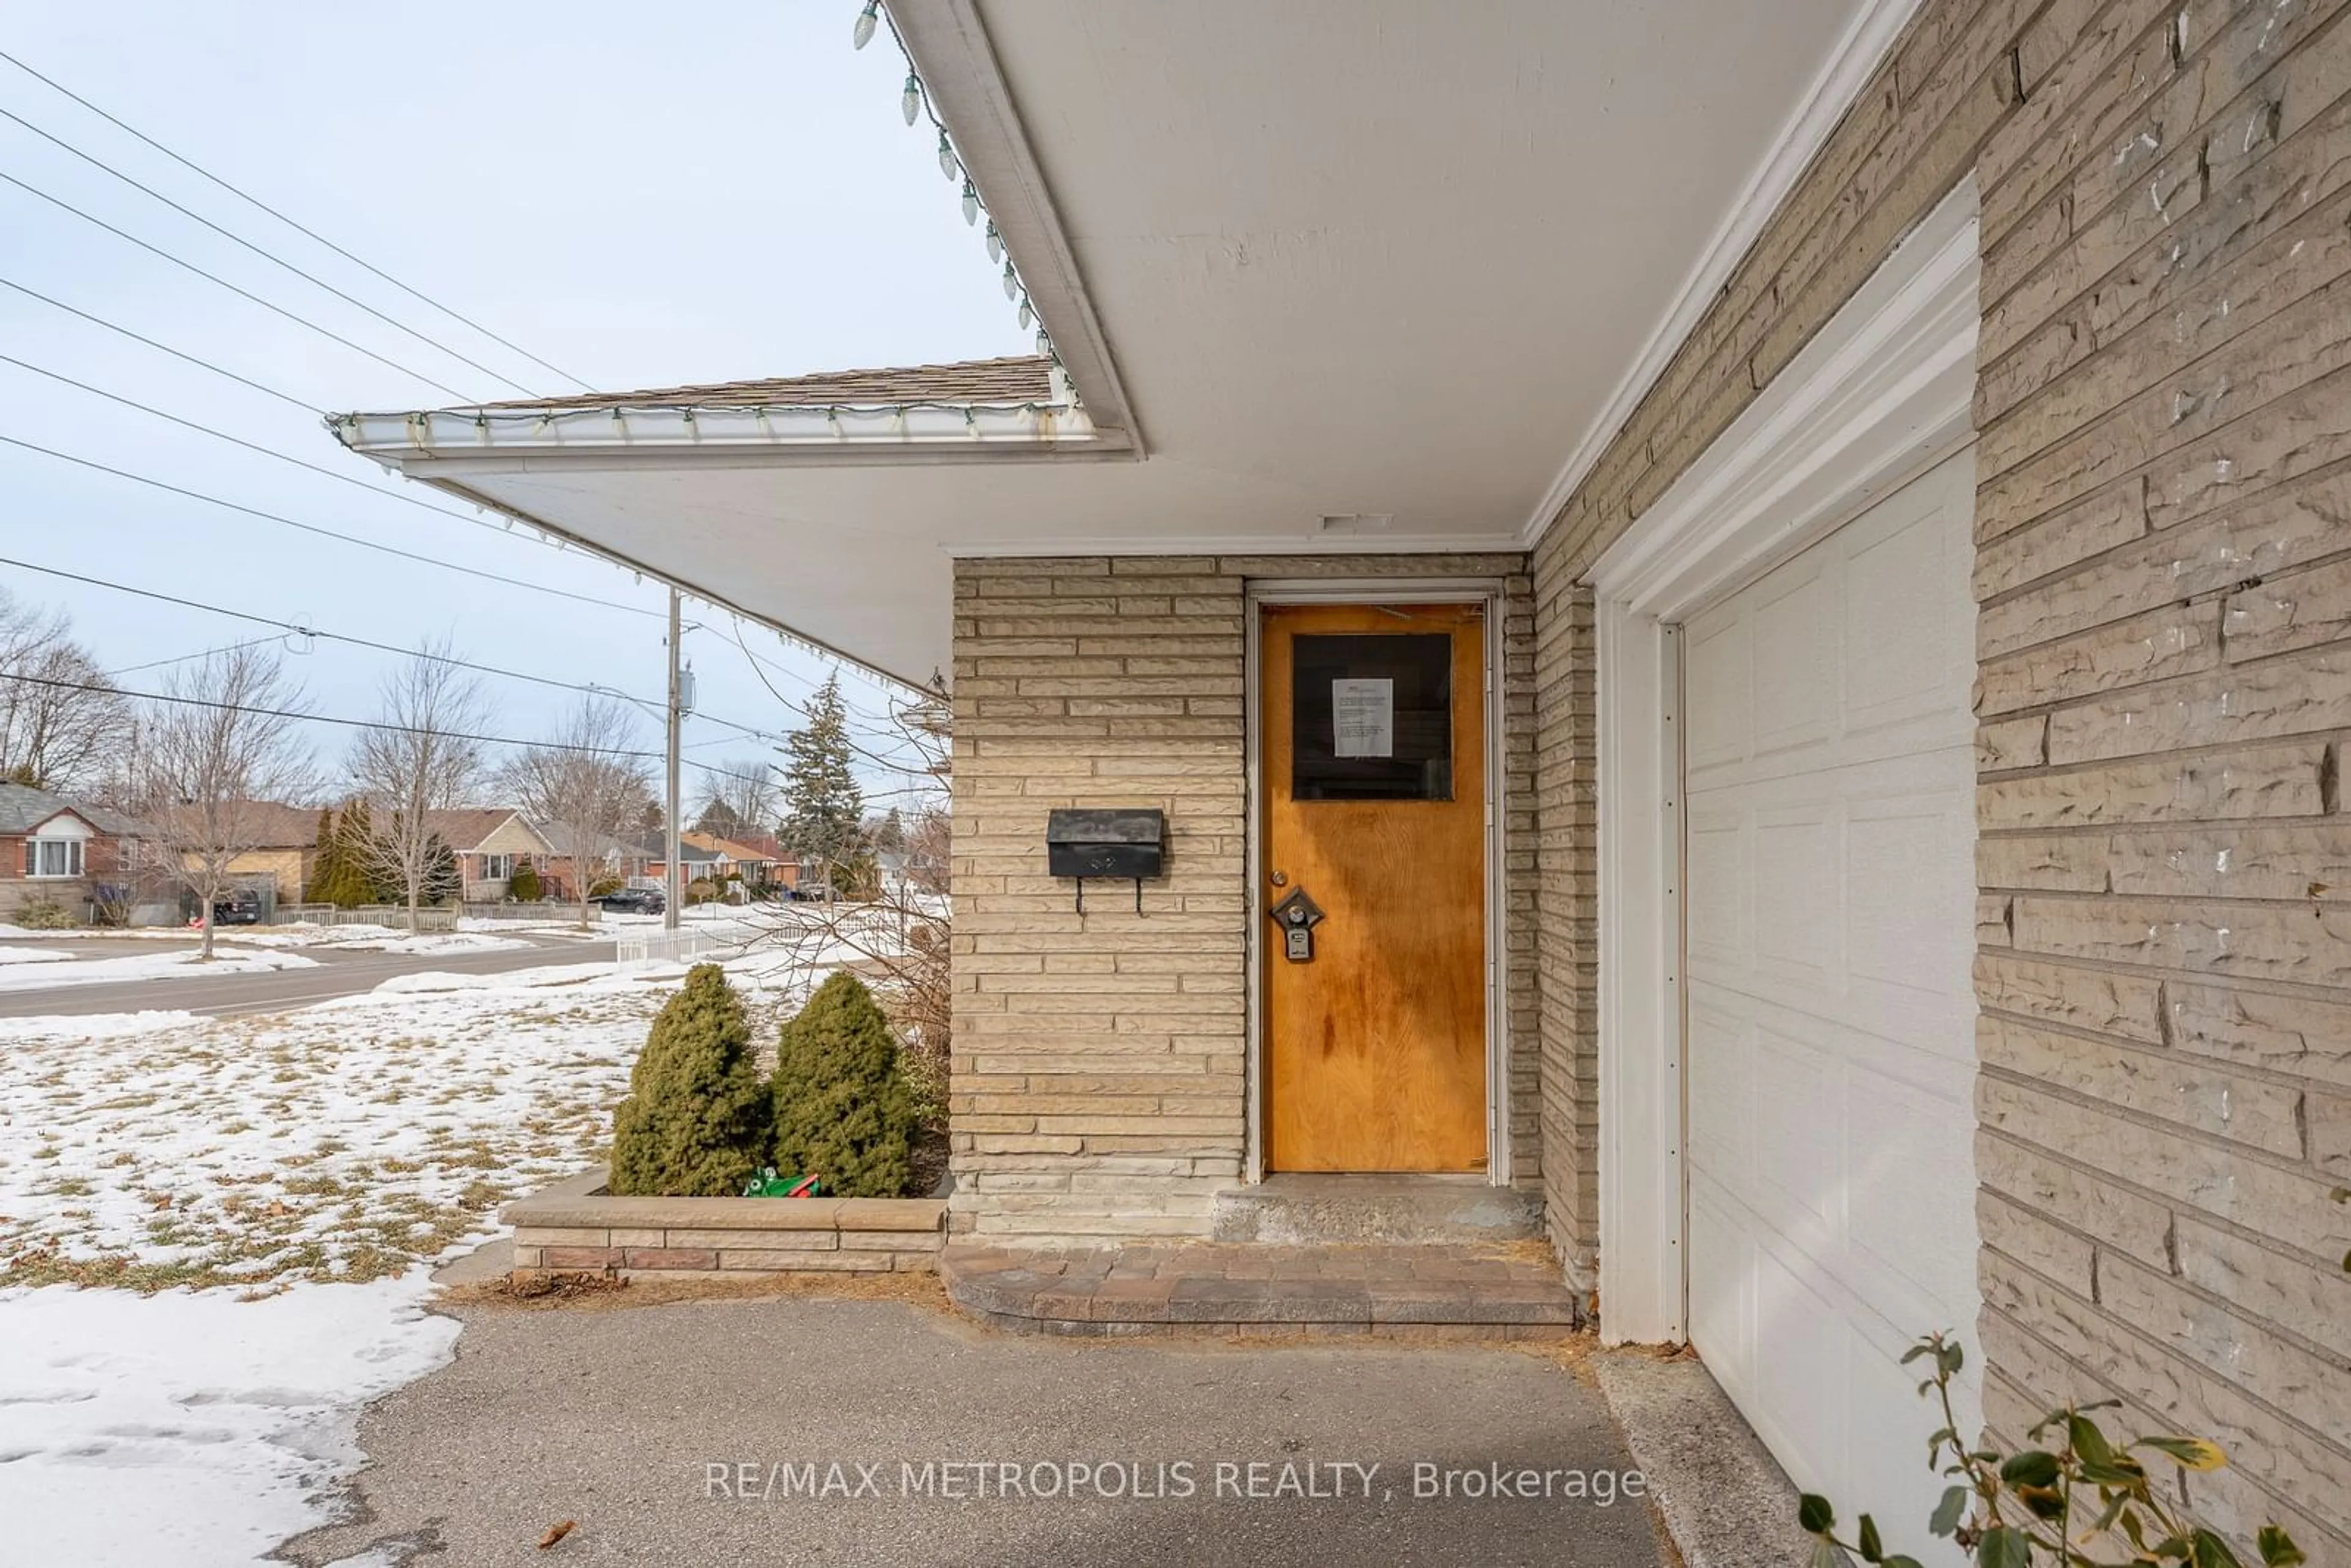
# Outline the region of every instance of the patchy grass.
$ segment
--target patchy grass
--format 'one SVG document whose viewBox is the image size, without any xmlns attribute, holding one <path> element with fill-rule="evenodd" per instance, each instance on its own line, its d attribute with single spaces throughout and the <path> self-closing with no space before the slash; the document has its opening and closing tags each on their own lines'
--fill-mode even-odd
<svg viewBox="0 0 2351 1568">
<path fill-rule="evenodd" d="M 0 1287 L 67 1283 L 152 1291 L 189 1286 L 266 1295 L 291 1281 L 372 1281 L 444 1258 L 494 1231 L 499 1206 L 593 1162 L 609 1138 L 610 1108 L 625 1092 L 627 1067 L 667 988 L 611 980 L 565 992 L 565 1006 L 516 1008 L 514 996 L 492 989 L 375 998 L 274 1017 L 206 1020 L 192 1040 L 184 1019 L 156 1035 L 90 1039 L 62 1017 L 49 1034 L 21 1032 L 0 1048 Z"/>
</svg>

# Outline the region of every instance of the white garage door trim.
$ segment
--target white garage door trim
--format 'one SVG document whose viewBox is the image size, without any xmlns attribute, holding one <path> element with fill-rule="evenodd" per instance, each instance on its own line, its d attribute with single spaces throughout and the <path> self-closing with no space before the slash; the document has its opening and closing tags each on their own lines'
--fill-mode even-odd
<svg viewBox="0 0 2351 1568">
<path fill-rule="evenodd" d="M 1980 256 L 1976 193 L 1971 177 L 1943 201 L 1719 439 L 1604 553 L 1590 576 L 1596 600 L 1600 906 L 1599 1046 L 1600 1308 L 1603 1343 L 1681 1343 L 1687 1339 L 1679 846 L 1681 842 L 1678 622 L 1814 543 L 1966 444 L 1974 383 Z"/>
</svg>

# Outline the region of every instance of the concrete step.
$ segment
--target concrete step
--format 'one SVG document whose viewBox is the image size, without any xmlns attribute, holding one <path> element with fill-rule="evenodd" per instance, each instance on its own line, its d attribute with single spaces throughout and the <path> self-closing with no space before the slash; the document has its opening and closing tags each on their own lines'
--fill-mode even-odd
<svg viewBox="0 0 2351 1568">
<path fill-rule="evenodd" d="M 1403 1245 L 1501 1242 L 1539 1239 L 1542 1235 L 1541 1195 L 1489 1185 L 1482 1176 L 1405 1175 L 1334 1175 L 1287 1173 L 1216 1195 L 1211 1232 L 1213 1240 L 1296 1245 L 1374 1243 Z"/>
<path fill-rule="evenodd" d="M 1172 1334 L 1378 1335 L 1486 1339 L 1552 1339 L 1573 1334 L 1582 1322 L 1581 1305 L 1541 1243 L 1520 1242 L 1474 1245 L 1288 1246 L 1207 1242 L 1155 1243 L 1069 1250 L 955 1245 L 941 1253 L 940 1274 L 951 1300 L 967 1313 L 1014 1333 L 1086 1337 Z"/>
</svg>

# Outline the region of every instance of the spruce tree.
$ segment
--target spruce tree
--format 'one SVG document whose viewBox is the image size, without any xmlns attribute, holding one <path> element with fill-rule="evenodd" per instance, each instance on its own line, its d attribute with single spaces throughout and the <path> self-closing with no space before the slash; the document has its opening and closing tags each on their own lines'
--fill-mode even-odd
<svg viewBox="0 0 2351 1568">
<path fill-rule="evenodd" d="M 763 1162 L 769 1138 L 769 1099 L 751 1058 L 748 1025 L 740 998 L 716 965 L 698 965 L 690 971 L 681 990 L 662 1008 L 631 1076 L 631 1094 L 616 1108 L 609 1189 L 618 1196 L 737 1196 Z"/>
<path fill-rule="evenodd" d="M 507 882 L 507 896 L 516 902 L 533 903 L 540 901 L 545 894 L 542 880 L 535 865 L 528 859 L 517 858 Z"/>
<path fill-rule="evenodd" d="M 421 891 L 423 904 L 437 905 L 462 901 L 463 877 L 455 853 L 438 834 L 431 834 L 427 841 L 428 862 Z"/>
<path fill-rule="evenodd" d="M 807 725 L 787 737 L 783 768 L 786 815 L 781 836 L 785 844 L 824 880 L 831 882 L 834 868 L 849 861 L 862 845 L 863 799 L 852 768 L 845 705 L 841 697 L 837 671 L 810 700 Z"/>
<path fill-rule="evenodd" d="M 917 1129 L 916 1107 L 899 1070 L 897 1044 L 890 1025 L 862 982 L 845 970 L 834 973 L 782 1030 L 774 1081 L 775 1168 L 781 1174 L 818 1176 L 831 1196 L 891 1197 L 904 1196 L 913 1180 L 911 1145 Z"/>
<path fill-rule="evenodd" d="M 321 852 L 310 891 L 312 900 L 348 909 L 377 901 L 374 882 L 369 871 L 366 846 L 371 829 L 365 802 L 356 800 L 347 803 L 336 815 L 325 849 Z"/>
<path fill-rule="evenodd" d="M 334 863 L 337 846 L 333 828 L 333 811 L 331 807 L 321 807 L 313 845 L 308 873 L 304 884 L 303 896 L 307 902 L 331 903 L 321 890 L 330 883 L 335 874 Z"/>
</svg>

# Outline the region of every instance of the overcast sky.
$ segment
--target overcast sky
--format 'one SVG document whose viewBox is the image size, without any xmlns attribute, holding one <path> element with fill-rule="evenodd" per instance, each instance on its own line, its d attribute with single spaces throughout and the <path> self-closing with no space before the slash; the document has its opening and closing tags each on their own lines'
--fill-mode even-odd
<svg viewBox="0 0 2351 1568">
<path fill-rule="evenodd" d="M 671 11 L 597 0 L 563 5 L 390 8 L 229 0 L 215 5 L 118 0 L 114 4 L 13 7 L 0 49 L 404 282 L 600 390 L 1029 352 L 992 266 L 936 163 L 935 136 L 900 119 L 904 64 L 885 32 L 861 54 L 850 47 L 856 0 L 802 0 Z M 402 646 L 442 635 L 475 661 L 659 697 L 665 676 L 659 615 L 590 606 L 389 557 L 0 444 L 0 556 Z M 0 434 L 447 562 L 660 612 L 664 592 L 596 559 L 424 510 L 394 496 L 456 505 L 341 452 L 315 417 L 0 286 L 0 353 L 371 483 L 379 497 L 0 362 Z M 0 277 L 328 410 L 413 408 L 462 401 L 225 290 L 0 180 Z M 519 397 L 517 388 L 371 318 L 2 117 L 0 171 L 473 399 Z M 576 390 L 258 213 L 1 60 L 0 107 L 533 392 Z M 129 689 L 150 689 L 162 671 L 132 668 L 255 636 L 266 629 L 0 565 L 0 583 L 19 598 L 68 611 L 78 635 Z M 686 641 L 705 714 L 778 732 L 793 723 L 736 645 L 728 618 L 707 611 Z M 287 657 L 319 713 L 365 718 L 391 657 L 321 639 Z M 547 729 L 568 694 L 493 679 L 498 733 L 527 737 Z M 750 647 L 789 673 L 768 676 L 797 700 L 828 666 L 756 632 Z M 703 719 L 686 731 L 688 759 L 758 754 L 764 746 Z M 843 689 L 878 711 L 882 687 L 852 673 Z M 349 732 L 315 727 L 323 757 L 340 758 Z"/>
</svg>

